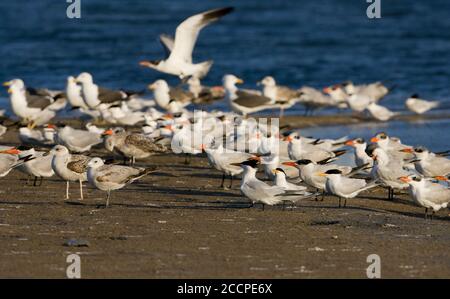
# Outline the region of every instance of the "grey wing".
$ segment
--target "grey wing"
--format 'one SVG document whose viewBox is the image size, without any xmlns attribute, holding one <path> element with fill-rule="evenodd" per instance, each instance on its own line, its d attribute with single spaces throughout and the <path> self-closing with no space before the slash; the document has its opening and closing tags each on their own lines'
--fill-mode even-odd
<svg viewBox="0 0 450 299">
<path fill-rule="evenodd" d="M 176 88 L 171 88 L 169 92 L 169 95 L 172 100 L 183 103 L 191 101 L 194 97 L 194 95 L 190 92 L 186 91 L 179 87 L 174 87 Z"/>
<path fill-rule="evenodd" d="M 447 188 L 439 184 L 435 184 L 433 182 L 432 184 L 428 186 L 429 190 L 428 193 L 431 197 L 431 201 L 438 204 L 443 204 L 449 202 L 450 202 L 450 189 Z"/>
<path fill-rule="evenodd" d="M 67 164 L 67 168 L 72 171 L 78 173 L 83 173 L 87 171 L 89 160 L 90 162 L 90 158 L 86 156 L 80 155 L 72 155 L 71 157 L 71 161 Z"/>
<path fill-rule="evenodd" d="M 172 36 L 165 34 L 161 34 L 159 37 L 159 39 L 165 51 L 166 55 L 166 59 L 169 57 L 171 52 L 172 52 L 174 45 L 174 40 Z"/>
<path fill-rule="evenodd" d="M 343 184 L 340 185 L 341 191 L 345 194 L 351 194 L 365 187 L 366 185 L 366 181 L 362 179 L 352 179 L 343 177 L 342 180 Z"/>
<path fill-rule="evenodd" d="M 264 105 L 267 105 L 271 103 L 271 99 L 267 97 L 248 93 L 241 91 L 237 91 L 236 93 L 237 97 L 233 102 L 241 106 L 250 107 L 252 108 Z"/>
<path fill-rule="evenodd" d="M 137 177 L 146 170 L 143 169 L 116 165 L 105 165 L 100 168 L 97 175 L 96 180 L 100 182 L 110 182 L 118 184 L 123 184 L 127 183 Z"/>
<path fill-rule="evenodd" d="M 139 134 L 131 134 L 126 137 L 125 142 L 127 144 L 132 145 L 140 149 L 145 151 L 164 152 L 166 151 L 166 148 L 161 144 L 156 143 L 151 140 L 143 135 Z"/>
<path fill-rule="evenodd" d="M 34 95 L 27 93 L 26 96 L 27 106 L 30 108 L 38 108 L 42 110 L 44 109 L 53 103 L 53 99 L 49 96 Z"/>
<path fill-rule="evenodd" d="M 105 88 L 99 87 L 99 92 L 98 99 L 103 103 L 113 103 L 122 101 L 126 99 L 127 97 L 125 93 L 121 91 L 117 91 L 111 90 Z"/>
</svg>

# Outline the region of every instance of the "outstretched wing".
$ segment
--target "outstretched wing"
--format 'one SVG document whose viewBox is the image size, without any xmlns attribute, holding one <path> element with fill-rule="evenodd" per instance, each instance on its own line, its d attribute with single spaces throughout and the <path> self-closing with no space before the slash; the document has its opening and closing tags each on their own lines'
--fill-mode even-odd
<svg viewBox="0 0 450 299">
<path fill-rule="evenodd" d="M 159 37 L 161 43 L 165 51 L 166 55 L 165 59 L 166 57 L 167 59 L 170 55 L 174 47 L 174 40 L 172 36 L 165 34 L 161 34 Z"/>
<path fill-rule="evenodd" d="M 231 12 L 234 9 L 231 7 L 226 7 L 224 8 L 216 9 L 205 12 L 192 16 L 188 18 L 179 25 L 176 30 L 175 41 L 174 46 L 169 58 L 176 61 L 183 61 L 188 63 L 192 63 L 192 53 L 200 30 L 209 24 L 217 20 L 221 17 Z"/>
</svg>

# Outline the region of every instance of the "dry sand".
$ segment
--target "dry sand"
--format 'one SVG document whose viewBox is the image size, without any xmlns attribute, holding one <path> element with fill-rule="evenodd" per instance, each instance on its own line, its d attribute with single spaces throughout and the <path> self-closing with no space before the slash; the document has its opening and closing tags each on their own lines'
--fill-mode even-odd
<svg viewBox="0 0 450 299">
<path fill-rule="evenodd" d="M 112 207 L 103 209 L 105 194 L 90 187 L 86 188 L 85 201 L 79 201 L 78 184 L 71 184 L 72 201 L 64 201 L 65 183 L 55 177 L 45 181 L 41 187 L 26 186 L 26 175 L 16 171 L 1 179 L 0 198 L 0 277 L 39 278 L 66 278 L 66 257 L 71 253 L 78 253 L 81 257 L 82 278 L 366 278 L 367 255 L 378 254 L 381 258 L 381 275 L 385 278 L 433 277 L 450 278 L 450 218 L 447 210 L 440 212 L 433 221 L 423 219 L 423 209 L 414 205 L 406 194 L 396 196 L 394 201 L 386 201 L 387 190 L 376 189 L 348 202 L 347 208 L 337 208 L 337 198 L 327 196 L 324 202 L 305 200 L 292 210 L 273 207 L 263 210 L 259 207 L 249 208 L 249 202 L 241 196 L 237 182 L 232 190 L 226 191 L 219 188 L 221 174 L 209 167 L 205 158 L 193 157 L 191 165 L 183 165 L 184 157 L 172 155 L 155 156 L 139 165 L 160 165 L 160 172 L 149 176 L 119 191 L 112 193 Z M 69 239 L 86 240 L 89 247 L 67 247 L 62 245 Z M 16 132 L 9 132 L 2 139 L 2 143 L 17 144 Z M 102 149 L 93 154 L 107 155 Z"/>
</svg>

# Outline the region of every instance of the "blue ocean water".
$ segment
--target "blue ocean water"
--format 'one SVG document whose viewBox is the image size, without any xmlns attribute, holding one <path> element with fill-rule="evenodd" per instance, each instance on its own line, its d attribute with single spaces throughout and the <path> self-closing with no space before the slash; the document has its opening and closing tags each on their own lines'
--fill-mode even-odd
<svg viewBox="0 0 450 299">
<path fill-rule="evenodd" d="M 255 88 L 254 83 L 266 75 L 273 75 L 280 84 L 296 87 L 308 85 L 320 88 L 349 79 L 359 83 L 381 80 L 397 88 L 382 102 L 393 110 L 404 110 L 403 103 L 408 94 L 418 93 L 425 98 L 441 100 L 444 104 L 441 110 L 450 108 L 450 2 L 446 0 L 414 1 L 410 0 L 381 0 L 382 19 L 368 19 L 366 15 L 366 0 L 286 0 L 276 1 L 254 0 L 229 1 L 225 0 L 204 1 L 192 0 L 81 0 L 82 19 L 68 19 L 66 15 L 66 0 L 0 1 L 0 81 L 20 77 L 30 86 L 64 88 L 66 76 L 90 71 L 100 85 L 141 90 L 149 83 L 159 78 L 167 79 L 171 84 L 178 84 L 178 79 L 139 67 L 139 60 L 160 58 L 164 55 L 157 38 L 160 33 L 173 34 L 178 23 L 188 16 L 208 9 L 231 5 L 236 8 L 235 12 L 202 31 L 194 55 L 194 61 L 214 59 L 214 67 L 203 83 L 210 85 L 219 84 L 224 73 L 233 73 L 244 79 L 246 87 Z M 449 122 L 443 121 L 443 140 L 436 143 L 442 147 L 449 146 Z M 408 134 L 410 124 L 388 124 L 387 129 L 399 127 L 397 135 Z M 430 135 L 433 125 L 422 125 L 424 134 Z M 7 94 L 2 90 L 0 97 L 6 105 Z M 300 106 L 291 113 L 303 113 Z"/>
</svg>

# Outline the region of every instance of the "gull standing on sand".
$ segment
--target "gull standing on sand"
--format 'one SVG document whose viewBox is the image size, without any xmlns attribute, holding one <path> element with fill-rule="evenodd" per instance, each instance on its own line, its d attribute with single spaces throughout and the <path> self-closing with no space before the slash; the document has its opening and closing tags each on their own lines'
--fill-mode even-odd
<svg viewBox="0 0 450 299">
<path fill-rule="evenodd" d="M 447 208 L 450 202 L 450 190 L 448 187 L 429 181 L 423 178 L 415 177 L 404 176 L 399 178 L 402 182 L 409 185 L 409 191 L 411 196 L 416 203 L 425 208 L 425 219 L 427 219 L 429 209 L 432 209 L 431 220 L 433 217 L 434 213 L 440 210 L 440 209 Z"/>
<path fill-rule="evenodd" d="M 328 193 L 337 196 L 339 199 L 339 207 L 341 207 L 341 199 L 344 198 L 344 207 L 346 207 L 347 199 L 356 197 L 361 192 L 372 188 L 378 186 L 373 180 L 371 183 L 367 183 L 364 179 L 358 179 L 347 177 L 343 175 L 341 170 L 335 169 L 331 169 L 321 173 L 317 175 L 326 177 L 325 190 Z"/>
<path fill-rule="evenodd" d="M 5 86 L 9 86 L 8 93 L 10 93 L 10 100 L 13 113 L 28 124 L 31 128 L 45 124 L 55 117 L 57 111 L 63 109 L 66 104 L 65 98 L 61 95 L 57 95 L 53 97 L 49 95 L 31 94 L 26 88 L 24 82 L 20 79 L 15 79 L 3 84 Z"/>
<path fill-rule="evenodd" d="M 103 103 L 111 105 L 116 104 L 129 100 L 131 96 L 135 94 L 135 93 L 126 92 L 121 90 L 111 90 L 104 88 L 100 87 L 94 83 L 92 75 L 86 72 L 79 75 L 76 79 L 77 84 L 81 82 L 83 99 L 87 106 L 91 109 L 97 110 L 99 105 Z"/>
<path fill-rule="evenodd" d="M 192 55 L 199 33 L 204 27 L 226 15 L 233 11 L 233 7 L 226 7 L 224 8 L 214 9 L 190 17 L 185 20 L 177 27 L 174 41 L 172 45 L 167 46 L 169 44 L 165 43 L 167 49 L 171 52 L 165 60 L 144 61 L 140 62 L 140 65 L 154 69 L 161 72 L 177 76 L 182 80 L 191 76 L 199 78 L 203 78 L 209 71 L 214 61 L 208 61 L 195 64 L 192 61 Z M 167 40 L 167 35 L 165 39 Z"/>
<path fill-rule="evenodd" d="M 148 168 L 141 168 L 116 165 L 104 165 L 102 158 L 92 158 L 89 162 L 87 176 L 89 183 L 96 187 L 96 188 L 107 192 L 106 207 L 109 207 L 110 194 L 112 190 L 118 190 L 131 183 L 152 172 L 156 171 L 156 167 Z"/>
<path fill-rule="evenodd" d="M 66 200 L 69 199 L 69 181 L 79 181 L 80 193 L 80 199 L 83 200 L 83 188 L 82 183 L 87 180 L 87 165 L 90 159 L 91 158 L 83 155 L 72 155 L 66 147 L 61 145 L 57 145 L 51 149 L 46 155 L 53 155 L 52 164 L 53 171 L 60 177 L 66 181 Z"/>
<path fill-rule="evenodd" d="M 279 107 L 279 105 L 272 103 L 272 99 L 268 97 L 251 92 L 240 90 L 236 87 L 236 84 L 242 84 L 244 81 L 231 74 L 223 76 L 223 83 L 225 90 L 225 97 L 234 111 L 240 113 L 245 117 L 249 114 L 258 112 L 264 110 L 269 109 L 273 109 Z"/>
<path fill-rule="evenodd" d="M 104 136 L 106 136 L 104 141 L 105 147 L 108 151 L 113 152 L 116 150 L 123 156 L 130 159 L 133 166 L 136 159 L 144 159 L 152 155 L 159 153 L 165 153 L 168 149 L 162 144 L 158 143 L 156 139 L 154 140 L 148 138 L 144 135 L 135 133 L 129 133 L 124 130 L 119 130 L 115 131 L 111 129 L 104 132 Z"/>
<path fill-rule="evenodd" d="M 263 95 L 270 98 L 273 104 L 280 104 L 280 118 L 282 117 L 285 109 L 289 109 L 299 101 L 300 97 L 302 94 L 300 91 L 292 89 L 288 87 L 282 86 L 277 85 L 275 79 L 271 76 L 267 76 L 257 83 L 263 85 Z"/>
<path fill-rule="evenodd" d="M 430 110 L 439 106 L 441 102 L 437 101 L 428 101 L 420 98 L 419 95 L 415 94 L 411 96 L 406 100 L 405 105 L 409 110 L 419 115 L 425 113 Z"/>
</svg>

